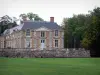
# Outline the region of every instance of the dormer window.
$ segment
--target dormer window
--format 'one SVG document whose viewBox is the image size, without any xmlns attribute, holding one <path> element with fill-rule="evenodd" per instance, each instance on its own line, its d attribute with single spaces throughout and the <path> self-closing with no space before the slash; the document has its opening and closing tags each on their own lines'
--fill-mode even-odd
<svg viewBox="0 0 100 75">
<path fill-rule="evenodd" d="M 30 29 L 27 29 L 26 32 L 26 36 L 30 36 Z"/>
<path fill-rule="evenodd" d="M 55 36 L 58 36 L 58 30 L 55 30 Z"/>
</svg>

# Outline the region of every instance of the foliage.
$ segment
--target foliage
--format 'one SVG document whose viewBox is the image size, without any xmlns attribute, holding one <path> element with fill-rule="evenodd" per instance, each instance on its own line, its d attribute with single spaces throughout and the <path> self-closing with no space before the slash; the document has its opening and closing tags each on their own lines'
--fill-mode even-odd
<svg viewBox="0 0 100 75">
<path fill-rule="evenodd" d="M 91 42 L 90 43 L 88 42 L 86 43 L 90 46 L 88 46 L 92 52 L 94 52 L 92 55 L 97 57 L 100 56 L 100 7 L 95 8 L 93 11 L 92 10 L 90 14 L 91 14 L 92 21 L 88 28 L 88 30 L 86 31 L 84 39 L 86 38 L 87 39 Z"/>
<path fill-rule="evenodd" d="M 82 44 L 84 48 L 88 48 L 90 43 L 92 42 L 86 38 L 83 38 L 82 43 Z"/>
<path fill-rule="evenodd" d="M 32 13 L 32 12 L 28 13 L 27 14 L 28 18 L 31 20 L 33 20 L 33 18 L 37 15 Z"/>
<path fill-rule="evenodd" d="M 87 22 L 88 24 L 87 20 L 88 18 L 87 17 L 89 16 L 81 14 L 77 15 L 73 15 L 73 17 L 72 18 L 68 18 L 64 19 L 63 26 L 64 24 L 65 30 L 65 44 L 67 39 L 67 43 L 68 47 L 72 47 L 70 48 L 77 47 L 77 48 L 81 47 L 81 42 L 83 38 L 84 34 L 85 31 L 87 27 Z M 65 46 L 66 48 L 66 43 Z M 65 22 L 65 20 L 66 20 L 66 21 Z M 67 34 L 66 35 L 66 33 L 67 33 Z M 67 37 L 67 38 L 66 39 L 66 37 Z M 69 42 L 68 43 L 68 41 L 69 41 Z"/>
<path fill-rule="evenodd" d="M 13 27 L 17 25 L 16 20 L 17 22 L 17 18 L 15 17 L 12 18 L 7 15 L 3 16 L 0 18 L 0 34 L 2 34 L 5 30 Z"/>
<path fill-rule="evenodd" d="M 20 16 L 22 19 L 29 18 L 31 20 L 35 19 L 33 20 L 36 21 L 43 21 L 43 19 L 36 14 L 33 14 L 32 12 L 28 12 L 30 13 L 24 14 L 26 13 L 20 14 L 19 18 Z"/>
<path fill-rule="evenodd" d="M 99 51 L 100 47 L 100 7 L 96 7 L 98 8 L 93 9 L 93 11 L 90 11 L 89 14 L 83 15 L 85 14 L 73 15 L 73 17 L 65 19 L 64 19 L 63 23 L 65 31 L 65 40 L 65 47 L 67 47 L 66 45 L 69 45 L 67 46 L 73 48 L 82 47 L 89 48 L 90 50 L 95 52 L 96 53 L 95 55 L 99 54 L 97 55 L 100 56 L 99 52 L 100 50 Z M 66 41 L 68 41 L 70 42 L 66 42 Z M 69 34 L 66 34 L 67 33 Z"/>
</svg>

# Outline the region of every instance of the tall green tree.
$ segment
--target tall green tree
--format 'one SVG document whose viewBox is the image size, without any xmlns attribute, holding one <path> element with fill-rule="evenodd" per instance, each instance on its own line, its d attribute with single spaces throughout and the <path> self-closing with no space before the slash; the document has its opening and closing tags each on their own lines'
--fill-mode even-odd
<svg viewBox="0 0 100 75">
<path fill-rule="evenodd" d="M 33 20 L 34 16 L 35 18 L 35 13 L 34 15 L 31 11 L 30 13 L 27 13 L 28 18 L 31 20 Z"/>
<path fill-rule="evenodd" d="M 98 7 L 94 9 L 92 10 L 94 11 L 90 11 L 89 14 L 85 14 L 73 15 L 73 17 L 64 19 L 63 22 L 64 30 L 65 34 L 64 32 L 65 36 L 64 35 L 65 39 L 64 37 L 65 40 L 65 49 L 66 47 L 69 48 L 78 48 L 83 47 L 89 49 L 91 53 L 91 56 L 100 56 L 100 7 Z"/>
<path fill-rule="evenodd" d="M 84 46 L 89 48 L 91 52 L 91 56 L 96 56 L 96 57 L 100 56 L 100 7 L 96 7 L 98 8 L 92 9 L 94 10 L 90 12 L 91 17 L 92 21 L 88 27 L 87 32 L 86 30 L 85 36 L 83 40 L 84 41 L 82 41 Z M 86 40 L 87 40 L 87 41 L 86 42 Z"/>
<path fill-rule="evenodd" d="M 25 14 L 20 14 L 19 18 L 20 16 L 23 20 L 29 18 L 29 20 L 33 20 L 34 18 L 34 21 L 42 21 L 44 20 L 40 17 L 38 16 L 40 15 L 34 14 L 31 12 L 30 12 L 26 14 L 24 13 Z"/>
<path fill-rule="evenodd" d="M 65 33 L 65 47 L 73 48 L 77 48 L 82 47 L 81 44 L 82 38 L 83 40 L 84 31 L 85 31 L 87 27 L 87 22 L 88 24 L 87 19 L 87 15 L 81 14 L 77 15 L 73 15 L 73 17 L 64 19 L 63 22 Z M 67 46 L 66 47 L 66 45 L 67 45 Z"/>
<path fill-rule="evenodd" d="M 3 15 L 0 19 L 0 34 L 2 34 L 5 30 L 13 27 L 17 25 L 16 21 L 18 20 L 15 20 L 15 18 L 18 19 L 15 17 L 12 18 L 7 15 L 4 16 Z"/>
<path fill-rule="evenodd" d="M 64 31 L 64 48 L 67 48 L 68 46 L 68 29 L 67 18 L 64 18 L 63 20 L 62 27 Z"/>
</svg>

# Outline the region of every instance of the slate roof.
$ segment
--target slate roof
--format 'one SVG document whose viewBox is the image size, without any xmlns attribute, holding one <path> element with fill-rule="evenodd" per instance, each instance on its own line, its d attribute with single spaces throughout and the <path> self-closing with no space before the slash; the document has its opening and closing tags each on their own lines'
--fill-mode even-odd
<svg viewBox="0 0 100 75">
<path fill-rule="evenodd" d="M 31 21 L 26 21 L 28 22 L 24 22 L 24 24 L 22 28 L 23 29 L 28 29 L 26 28 L 32 29 L 36 29 L 41 27 L 45 27 L 49 29 L 61 29 L 61 28 L 57 23 L 53 22 L 40 21 L 31 22 L 33 21 L 29 22 Z"/>
<path fill-rule="evenodd" d="M 13 31 L 21 30 L 32 29 L 36 29 L 41 27 L 45 27 L 49 29 L 54 30 L 52 29 L 62 30 L 62 29 L 57 23 L 53 22 L 39 21 L 33 21 L 35 22 L 31 21 L 25 21 L 27 22 L 23 22 L 25 23 L 18 26 L 14 27 L 10 29 L 6 29 L 3 34 L 4 34 L 4 35 L 13 33 Z"/>
<path fill-rule="evenodd" d="M 13 33 L 13 31 L 21 30 L 23 26 L 23 24 L 20 25 L 15 27 L 14 27 L 10 29 L 6 29 L 3 33 L 4 35 Z"/>
</svg>

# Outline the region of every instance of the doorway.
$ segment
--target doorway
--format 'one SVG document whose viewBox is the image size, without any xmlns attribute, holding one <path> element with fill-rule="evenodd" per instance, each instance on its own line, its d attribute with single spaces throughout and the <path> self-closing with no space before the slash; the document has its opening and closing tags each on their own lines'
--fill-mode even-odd
<svg viewBox="0 0 100 75">
<path fill-rule="evenodd" d="M 44 47 L 45 49 L 45 40 L 43 39 L 41 39 L 41 47 L 42 51 Z"/>
</svg>

